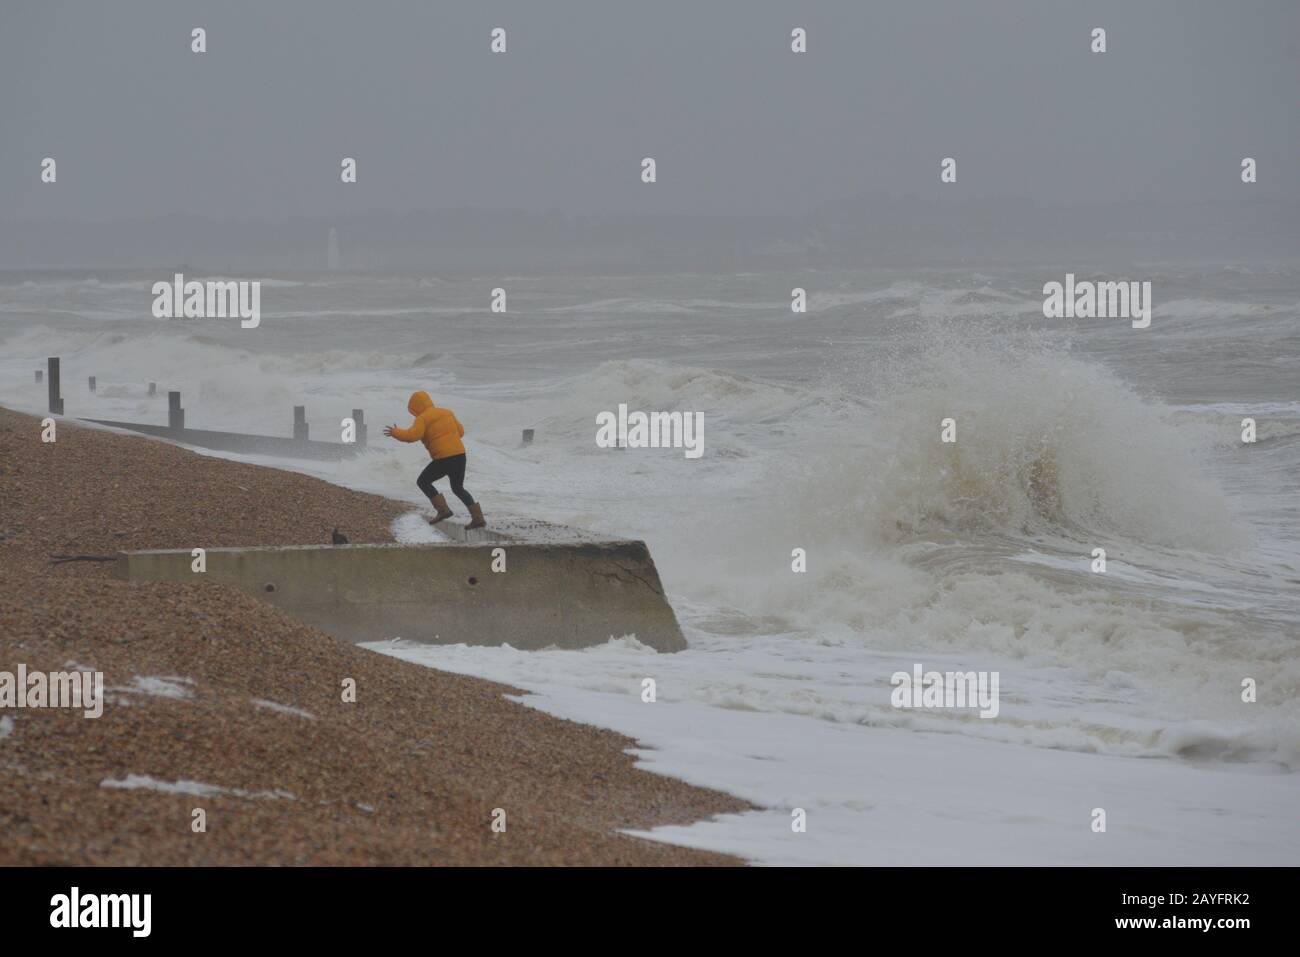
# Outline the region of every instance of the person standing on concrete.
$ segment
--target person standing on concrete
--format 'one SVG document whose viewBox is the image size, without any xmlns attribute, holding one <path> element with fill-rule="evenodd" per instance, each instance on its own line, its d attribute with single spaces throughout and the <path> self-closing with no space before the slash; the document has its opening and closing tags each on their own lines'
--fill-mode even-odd
<svg viewBox="0 0 1300 957">
<path fill-rule="evenodd" d="M 463 442 L 464 428 L 450 409 L 436 407 L 427 392 L 417 391 L 412 394 L 408 402 L 408 411 L 416 418 L 410 428 L 402 429 L 395 424 L 384 428 L 383 433 L 404 442 L 422 441 L 432 460 L 417 479 L 417 485 L 430 500 L 438 513 L 429 522 L 434 525 L 452 516 L 452 512 L 434 484 L 439 478 L 448 477 L 452 492 L 466 505 L 471 517 L 466 529 L 485 527 L 486 523 L 480 506 L 463 486 L 466 467 L 466 451 Z"/>
</svg>

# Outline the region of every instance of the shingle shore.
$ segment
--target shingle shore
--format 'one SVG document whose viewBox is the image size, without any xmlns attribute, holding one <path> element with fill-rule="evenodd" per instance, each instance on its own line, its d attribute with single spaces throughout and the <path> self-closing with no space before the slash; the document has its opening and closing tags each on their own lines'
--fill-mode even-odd
<svg viewBox="0 0 1300 957">
<path fill-rule="evenodd" d="M 54 554 L 107 555 L 124 549 L 326 544 L 335 525 L 355 543 L 391 541 L 390 522 L 411 507 L 297 474 L 202 456 L 167 444 L 58 422 L 57 442 L 41 443 L 39 419 L 0 408 L 0 672 L 99 669 L 112 690 L 98 720 L 65 709 L 0 709 L 0 864 L 131 865 L 728 864 L 736 859 L 627 837 L 613 830 L 692 821 L 749 807 L 737 799 L 634 768 L 626 736 L 548 716 L 503 698 L 517 689 L 392 659 L 336 641 L 243 593 L 215 584 L 130 583 L 112 580 L 110 563 L 48 564 Z M 356 680 L 356 704 L 341 700 L 347 678 Z M 506 832 L 490 828 L 495 808 L 505 810 Z M 196 807 L 206 812 L 206 832 L 191 829 Z"/>
</svg>

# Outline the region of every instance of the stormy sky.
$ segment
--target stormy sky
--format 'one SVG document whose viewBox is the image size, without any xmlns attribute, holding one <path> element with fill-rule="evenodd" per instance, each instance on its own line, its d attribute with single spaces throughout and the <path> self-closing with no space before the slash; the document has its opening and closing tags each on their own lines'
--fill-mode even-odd
<svg viewBox="0 0 1300 957">
<path fill-rule="evenodd" d="M 131 220 L 183 212 L 230 219 L 335 215 L 365 211 L 479 207 L 598 212 L 794 213 L 856 195 L 923 196 L 939 189 L 939 160 L 958 159 L 958 190 L 968 197 L 1027 197 L 1040 204 L 1223 199 L 1240 195 L 1239 164 L 1244 155 L 1260 163 L 1254 197 L 1299 198 L 1300 4 L 1289 1 L 1084 3 L 1031 0 L 843 2 L 534 0 L 519 3 L 364 0 L 6 2 L 0 10 L 0 220 Z M 638 179 L 643 155 L 658 160 L 658 183 L 648 188 Z M 40 161 L 48 155 L 58 160 L 58 185 L 40 183 Z M 358 159 L 359 183 L 339 183 L 341 157 Z M 809 53 L 790 53 L 790 30 L 807 28 Z M 489 52 L 489 30 L 507 29 L 508 53 Z M 1089 52 L 1091 28 L 1106 28 L 1108 53 Z M 207 29 L 208 53 L 190 53 L 190 30 Z"/>
</svg>

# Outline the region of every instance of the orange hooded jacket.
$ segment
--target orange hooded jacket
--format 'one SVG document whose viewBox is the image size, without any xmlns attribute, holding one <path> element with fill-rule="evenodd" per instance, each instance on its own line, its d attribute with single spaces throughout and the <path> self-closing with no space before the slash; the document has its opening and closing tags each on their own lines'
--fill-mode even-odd
<svg viewBox="0 0 1300 957">
<path fill-rule="evenodd" d="M 427 392 L 417 391 L 412 394 L 408 402 L 408 411 L 417 418 L 409 429 L 396 428 L 392 429 L 392 436 L 403 442 L 422 441 L 432 458 L 436 460 L 466 453 L 461 439 L 465 431 L 451 410 L 436 407 Z"/>
</svg>

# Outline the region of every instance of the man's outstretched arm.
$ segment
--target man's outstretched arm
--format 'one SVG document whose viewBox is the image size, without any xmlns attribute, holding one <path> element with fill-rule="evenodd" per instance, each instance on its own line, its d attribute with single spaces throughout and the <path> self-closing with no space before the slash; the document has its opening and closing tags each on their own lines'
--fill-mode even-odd
<svg viewBox="0 0 1300 957">
<path fill-rule="evenodd" d="M 400 428 L 395 424 L 389 426 L 384 429 L 384 434 L 403 442 L 415 442 L 424 436 L 426 424 L 423 419 L 417 418 L 410 428 L 404 429 Z"/>
</svg>

